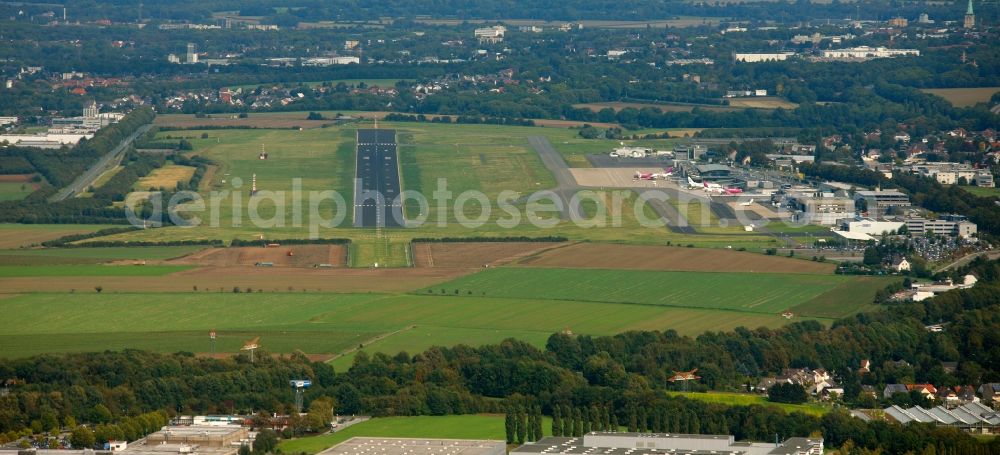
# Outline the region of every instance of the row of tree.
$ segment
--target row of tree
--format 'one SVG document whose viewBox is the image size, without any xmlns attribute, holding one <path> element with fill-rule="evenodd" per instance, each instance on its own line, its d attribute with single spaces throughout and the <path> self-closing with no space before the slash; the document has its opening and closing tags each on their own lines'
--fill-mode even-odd
<svg viewBox="0 0 1000 455">
<path fill-rule="evenodd" d="M 508 444 L 523 444 L 530 441 L 537 441 L 544 437 L 543 431 L 541 407 L 537 405 L 530 405 L 526 408 L 521 406 L 511 407 L 507 408 L 505 414 L 505 426 L 506 440 Z"/>
</svg>

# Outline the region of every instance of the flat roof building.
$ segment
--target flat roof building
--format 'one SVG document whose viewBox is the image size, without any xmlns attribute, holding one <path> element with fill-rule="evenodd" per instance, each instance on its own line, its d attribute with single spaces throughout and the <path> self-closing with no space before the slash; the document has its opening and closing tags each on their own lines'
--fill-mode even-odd
<svg viewBox="0 0 1000 455">
<path fill-rule="evenodd" d="M 794 55 L 794 52 L 780 52 L 776 53 L 733 53 L 733 62 L 752 63 L 774 61 L 783 61 Z"/>
<path fill-rule="evenodd" d="M 505 455 L 506 451 L 505 441 L 493 440 L 432 439 L 363 437 L 354 437 L 322 452 L 318 455 Z"/>
<path fill-rule="evenodd" d="M 879 236 L 883 234 L 896 233 L 906 224 L 904 222 L 892 221 L 876 221 L 868 219 L 861 219 L 859 220 L 849 220 L 841 223 L 841 230 L 848 232 L 865 234 L 875 236 Z"/>
<path fill-rule="evenodd" d="M 916 56 L 920 56 L 920 51 L 915 49 L 892 49 L 884 47 L 879 47 L 859 46 L 859 47 L 840 49 L 822 50 L 821 54 L 823 58 L 832 59 L 845 59 L 843 60 L 858 59 L 887 58 L 891 57 L 911 55 Z"/>
<path fill-rule="evenodd" d="M 613 455 L 662 455 L 667 453 L 698 455 L 821 455 L 823 451 L 823 439 L 791 438 L 780 444 L 743 441 L 737 442 L 732 435 L 668 434 L 658 433 L 621 433 L 591 432 L 580 438 L 558 437 L 548 437 L 534 443 L 526 444 L 511 451 L 510 455 L 588 455 L 592 454 Z"/>
<path fill-rule="evenodd" d="M 795 203 L 802 212 L 796 215 L 798 220 L 804 223 L 824 225 L 835 225 L 839 220 L 853 216 L 855 211 L 855 202 L 852 198 L 838 197 L 806 197 L 804 198 L 796 198 Z"/>
<path fill-rule="evenodd" d="M 888 190 L 858 191 L 854 195 L 855 200 L 864 200 L 867 211 L 872 218 L 877 219 L 885 216 L 891 212 L 900 209 L 908 207 L 911 205 L 908 195 L 892 188 Z"/>
<path fill-rule="evenodd" d="M 222 427 L 222 426 L 194 425 L 190 426 L 168 426 L 157 432 L 148 435 L 146 439 L 146 445 L 173 444 L 196 445 L 206 447 L 227 447 L 248 439 L 249 434 L 247 429 L 239 426 Z"/>
<path fill-rule="evenodd" d="M 978 229 L 976 224 L 961 218 L 951 217 L 945 216 L 940 219 L 932 220 L 919 217 L 906 218 L 905 222 L 908 232 L 914 235 L 924 235 L 929 233 L 967 238 L 976 234 Z"/>
</svg>

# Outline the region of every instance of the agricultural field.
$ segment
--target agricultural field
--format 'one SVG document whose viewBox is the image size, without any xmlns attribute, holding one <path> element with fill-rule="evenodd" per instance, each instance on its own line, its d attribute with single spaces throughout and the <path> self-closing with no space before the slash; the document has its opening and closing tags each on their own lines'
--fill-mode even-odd
<svg viewBox="0 0 1000 455">
<path fill-rule="evenodd" d="M 33 192 L 38 188 L 37 184 L 29 182 L 6 182 L 0 181 L 0 201 L 6 201 L 23 199 Z"/>
<path fill-rule="evenodd" d="M 173 190 L 178 183 L 186 183 L 190 181 L 196 169 L 194 167 L 169 164 L 154 170 L 150 174 L 139 179 L 135 186 L 135 190 L 143 190 L 163 188 L 169 190 Z"/>
<path fill-rule="evenodd" d="M 189 267 L 181 266 L 170 266 L 160 265 L 136 266 L 73 265 L 1 265 L 0 270 L 0 278 L 43 277 L 106 277 L 110 276 L 131 277 L 145 277 L 160 276 L 182 271 L 189 269 Z"/>
<path fill-rule="evenodd" d="M 729 106 L 733 107 L 742 108 L 767 109 L 795 109 L 799 105 L 780 97 L 750 97 L 746 98 L 735 98 L 729 99 Z"/>
<path fill-rule="evenodd" d="M 110 227 L 106 225 L 71 225 L 49 224 L 37 224 L 33 225 L 0 223 L 0 249 L 20 248 L 38 244 L 44 241 L 56 239 L 67 235 L 93 232 Z"/>
<path fill-rule="evenodd" d="M 452 243 L 448 242 L 436 243 L 415 242 L 411 246 L 416 267 L 467 267 L 478 268 L 487 264 L 497 265 L 516 260 L 561 245 L 557 243 L 541 242 L 507 242 L 485 243 Z"/>
<path fill-rule="evenodd" d="M 876 277 L 868 276 L 858 276 L 841 283 L 831 291 L 818 296 L 806 302 L 790 308 L 791 312 L 796 315 L 803 314 L 815 317 L 832 318 L 842 318 L 858 312 L 871 311 L 876 309 L 877 305 L 873 303 L 872 298 L 878 290 L 885 288 L 894 281 L 902 281 L 897 278 Z"/>
<path fill-rule="evenodd" d="M 5 265 L 49 265 L 96 264 L 109 262 L 130 261 L 160 261 L 180 257 L 195 252 L 202 248 L 197 246 L 171 246 L 169 247 L 103 247 L 69 248 L 19 249 L 6 249 L 0 250 L 0 260 Z"/>
<path fill-rule="evenodd" d="M 717 392 L 709 392 L 705 393 L 697 392 L 678 392 L 668 391 L 667 394 L 671 396 L 682 396 L 689 399 L 713 403 L 735 406 L 746 406 L 757 405 L 778 407 L 789 413 L 794 412 L 800 412 L 811 415 L 817 416 L 821 416 L 831 411 L 833 409 L 817 403 L 801 404 L 774 403 L 767 400 L 765 396 L 739 393 Z"/>
<path fill-rule="evenodd" d="M 527 267 L 648 270 L 710 272 L 811 274 L 830 275 L 836 267 L 831 264 L 724 249 L 712 250 L 665 246 L 580 243 L 551 249 L 525 257 L 515 262 L 516 266 Z"/>
<path fill-rule="evenodd" d="M 956 107 L 969 107 L 981 102 L 987 102 L 995 93 L 1000 92 L 1000 87 L 981 87 L 977 88 L 954 88 L 932 89 L 921 89 L 921 91 L 935 95 L 945 99 Z"/>
<path fill-rule="evenodd" d="M 527 298 L 637 304 L 642 305 L 716 309 L 753 313 L 776 314 L 835 290 L 840 285 L 853 279 L 849 277 L 828 275 L 758 274 L 715 272 L 685 272 L 591 269 L 499 267 L 491 269 L 423 290 L 421 294 L 441 291 L 501 298 Z"/>
<path fill-rule="evenodd" d="M 453 439 L 482 439 L 505 440 L 504 415 L 482 415 L 422 416 L 376 418 L 352 425 L 334 433 L 311 437 L 282 441 L 277 447 L 284 454 L 314 454 L 354 437 L 434 438 Z M 543 417 L 543 430 L 546 435 L 551 435 L 551 418 Z"/>
<path fill-rule="evenodd" d="M 359 347 L 368 352 L 419 352 L 431 346 L 449 346 L 459 343 L 479 345 L 516 337 L 541 347 L 552 333 L 568 329 L 580 334 L 609 335 L 628 330 L 675 330 L 684 335 L 697 335 L 706 330 L 728 330 L 738 326 L 759 327 L 779 327 L 790 322 L 778 315 L 709 309 L 543 299 L 486 298 L 435 286 L 431 295 L 412 295 L 363 293 L 347 294 L 304 292 L 299 289 L 248 293 L 204 287 L 186 292 L 93 292 L 94 279 L 76 292 L 9 295 L 0 300 L 0 307 L 8 317 L 0 320 L 0 345 L 5 346 L 2 355 L 16 357 L 49 352 L 135 348 L 169 352 L 181 350 L 205 353 L 211 350 L 206 334 L 211 329 L 218 330 L 217 352 L 236 352 L 244 340 L 260 335 L 263 349 L 269 352 L 289 352 L 298 349 L 310 354 L 335 355 L 333 363 L 339 370 L 349 366 Z"/>
</svg>

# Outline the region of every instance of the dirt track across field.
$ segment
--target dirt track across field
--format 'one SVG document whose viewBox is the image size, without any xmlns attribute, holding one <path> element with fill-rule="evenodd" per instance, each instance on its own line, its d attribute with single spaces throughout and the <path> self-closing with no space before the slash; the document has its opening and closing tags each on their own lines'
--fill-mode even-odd
<svg viewBox="0 0 1000 455">
<path fill-rule="evenodd" d="M 443 267 L 447 268 L 462 267 L 478 268 L 488 264 L 492 266 L 499 265 L 510 262 L 522 257 L 548 249 L 561 244 L 545 242 L 501 242 L 439 243 L 435 242 L 427 243 L 420 243 L 412 244 L 415 267 Z"/>
<path fill-rule="evenodd" d="M 546 251 L 515 262 L 519 266 L 574 268 L 586 268 L 682 271 L 818 274 L 832 274 L 836 265 L 783 257 L 769 256 L 754 253 L 717 249 L 699 249 L 668 246 L 654 246 L 583 243 Z"/>
<path fill-rule="evenodd" d="M 315 267 L 321 264 L 328 264 L 334 267 L 342 267 L 346 265 L 347 247 L 343 245 L 292 245 L 268 248 L 249 247 L 210 248 L 170 261 L 169 264 L 212 266 L 218 267 L 239 266 L 253 266 L 259 263 L 271 263 L 273 267 Z"/>
</svg>

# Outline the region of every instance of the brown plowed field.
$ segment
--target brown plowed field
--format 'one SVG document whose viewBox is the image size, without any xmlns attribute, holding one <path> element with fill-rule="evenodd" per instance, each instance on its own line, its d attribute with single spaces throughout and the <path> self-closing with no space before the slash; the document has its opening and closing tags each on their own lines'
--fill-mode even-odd
<svg viewBox="0 0 1000 455">
<path fill-rule="evenodd" d="M 169 264 L 213 266 L 219 267 L 238 266 L 252 266 L 260 262 L 271 262 L 276 267 L 314 267 L 318 264 L 330 264 L 337 268 L 345 265 L 346 255 L 346 247 L 342 245 L 291 245 L 271 248 L 251 247 L 210 248 L 170 261 Z M 291 252 L 292 256 L 287 255 Z"/>
<path fill-rule="evenodd" d="M 831 274 L 835 268 L 834 264 L 814 262 L 798 259 L 719 249 L 700 249 L 664 246 L 654 246 L 582 243 L 561 248 L 554 249 L 524 258 L 515 264 L 520 266 L 649 270 L 732 272 L 782 273 L 805 274 Z"/>
<path fill-rule="evenodd" d="M 536 242 L 489 242 L 445 243 L 431 242 L 427 243 L 412 243 L 415 267 L 468 267 L 473 268 L 488 265 L 499 265 L 552 247 L 560 243 Z"/>
<path fill-rule="evenodd" d="M 11 183 L 17 183 L 30 182 L 34 174 L 10 174 L 8 175 L 0 175 L 0 182 Z"/>
<path fill-rule="evenodd" d="M 477 271 L 469 268 L 445 268 L 365 269 L 337 268 L 333 269 L 278 267 L 231 266 L 197 268 L 162 276 L 126 277 L 119 276 L 45 277 L 21 277 L 0 279 L 0 293 L 47 292 L 93 292 L 94 287 L 100 285 L 105 293 L 124 292 L 191 292 L 196 285 L 199 292 L 231 292 L 233 287 L 250 288 L 254 291 L 273 292 L 387 292 L 391 293 L 410 292 L 463 276 Z"/>
</svg>

